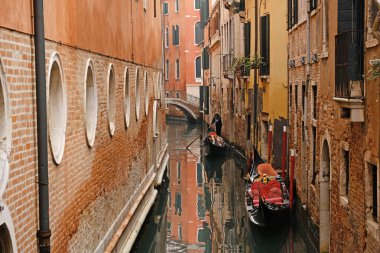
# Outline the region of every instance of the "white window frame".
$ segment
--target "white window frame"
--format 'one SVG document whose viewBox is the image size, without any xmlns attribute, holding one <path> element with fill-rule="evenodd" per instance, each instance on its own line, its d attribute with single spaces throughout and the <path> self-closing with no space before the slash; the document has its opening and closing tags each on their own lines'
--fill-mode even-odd
<svg viewBox="0 0 380 253">
<path fill-rule="evenodd" d="M 125 124 L 126 128 L 128 128 L 130 123 L 130 109 L 131 105 L 130 100 L 130 89 L 131 91 L 129 71 L 128 67 L 126 67 L 124 73 L 124 93 L 123 91 L 124 97 L 124 110 Z"/>
<path fill-rule="evenodd" d="M 175 8 L 175 12 L 179 12 L 179 0 L 175 0 L 174 4 L 175 6 L 174 10 Z"/>
<path fill-rule="evenodd" d="M 197 34 L 196 25 L 199 24 L 199 29 L 201 24 L 200 21 L 201 20 L 199 20 L 195 22 L 194 27 L 194 45 L 198 45 L 202 40 L 200 40 L 197 44 L 196 37 Z M 202 32 L 201 30 L 200 32 Z"/>
<path fill-rule="evenodd" d="M 200 9 L 196 8 L 196 1 L 198 0 L 194 0 L 194 10 L 199 10 L 201 9 L 201 6 L 199 6 L 199 8 Z M 199 1 L 199 5 L 201 5 L 201 4 L 200 0 Z"/>
<path fill-rule="evenodd" d="M 61 60 L 59 55 L 56 51 L 51 55 L 48 71 L 48 76 L 47 80 L 48 84 L 47 86 L 48 92 L 47 100 L 48 110 L 48 127 L 50 143 L 53 158 L 55 163 L 58 165 L 61 163 L 64 153 L 66 132 L 67 122 L 67 110 L 68 112 L 67 103 L 67 99 L 66 86 L 64 74 Z M 52 70 L 53 66 L 55 63 L 57 64 L 60 77 L 60 85 L 62 93 L 62 104 L 60 104 L 62 114 L 61 117 L 63 117 L 61 126 L 59 126 L 62 133 L 60 137 L 52 133 L 53 129 L 55 129 L 52 123 L 56 121 L 50 111 L 51 110 L 50 97 L 50 90 Z M 56 143 L 58 142 L 58 147 L 56 144 L 52 145 L 53 142 Z"/>
<path fill-rule="evenodd" d="M 166 81 L 169 80 L 169 67 L 170 63 L 169 59 L 166 59 L 165 64 L 165 79 Z"/>
<path fill-rule="evenodd" d="M 169 48 L 169 28 L 170 27 L 166 26 L 165 31 L 165 48 Z"/>
<path fill-rule="evenodd" d="M 168 2 L 164 2 L 163 5 L 163 9 L 164 15 L 168 15 L 169 15 L 169 3 Z M 164 9 L 165 4 L 167 7 L 167 13 L 165 14 Z"/>
<path fill-rule="evenodd" d="M 84 92 L 83 96 L 84 100 L 84 116 L 86 132 L 86 137 L 88 146 L 91 147 L 94 145 L 96 131 L 97 123 L 98 102 L 97 95 L 97 89 L 95 72 L 93 63 L 91 59 L 88 59 L 86 65 L 84 81 Z M 92 104 L 93 108 L 92 114 L 94 114 L 95 115 L 90 115 L 88 114 L 92 112 L 89 112 L 89 108 L 87 106 L 87 98 L 89 94 L 88 95 L 87 85 L 89 70 L 90 70 L 92 75 L 93 89 L 93 102 Z"/>
</svg>

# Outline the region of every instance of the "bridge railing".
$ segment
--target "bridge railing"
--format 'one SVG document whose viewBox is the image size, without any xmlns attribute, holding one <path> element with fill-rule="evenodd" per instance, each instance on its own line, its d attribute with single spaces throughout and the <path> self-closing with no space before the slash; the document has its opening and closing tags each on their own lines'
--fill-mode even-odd
<svg viewBox="0 0 380 253">
<path fill-rule="evenodd" d="M 166 93 L 166 97 L 169 98 L 179 99 L 187 102 L 195 106 L 199 106 L 199 98 L 193 95 L 187 93 L 183 91 L 167 91 Z"/>
</svg>

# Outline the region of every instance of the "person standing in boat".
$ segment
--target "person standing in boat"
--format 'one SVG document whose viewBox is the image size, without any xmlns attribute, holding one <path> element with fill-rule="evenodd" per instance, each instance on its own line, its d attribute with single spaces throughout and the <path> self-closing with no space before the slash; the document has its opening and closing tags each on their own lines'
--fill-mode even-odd
<svg viewBox="0 0 380 253">
<path fill-rule="evenodd" d="M 221 136 L 221 132 L 222 126 L 223 125 L 222 122 L 221 116 L 217 113 L 216 113 L 213 118 L 211 124 L 212 125 L 216 124 L 215 125 L 216 134 L 219 136 Z"/>
</svg>

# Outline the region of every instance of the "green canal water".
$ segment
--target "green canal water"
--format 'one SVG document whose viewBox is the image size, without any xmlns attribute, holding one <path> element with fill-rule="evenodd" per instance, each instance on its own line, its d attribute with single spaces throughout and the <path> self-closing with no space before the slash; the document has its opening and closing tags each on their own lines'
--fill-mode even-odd
<svg viewBox="0 0 380 253">
<path fill-rule="evenodd" d="M 227 252 L 282 253 L 317 252 L 308 239 L 305 229 L 293 218 L 287 223 L 280 227 L 262 230 L 252 226 L 247 218 L 244 206 L 244 192 L 245 184 L 241 174 L 246 162 L 242 156 L 232 150 L 227 151 L 226 156 L 209 158 L 202 153 L 202 139 L 207 129 L 202 125 L 176 121 L 168 121 L 168 138 L 170 159 L 167 173 L 156 200 L 144 223 L 132 250 L 132 252 L 156 253 L 173 252 Z"/>
</svg>

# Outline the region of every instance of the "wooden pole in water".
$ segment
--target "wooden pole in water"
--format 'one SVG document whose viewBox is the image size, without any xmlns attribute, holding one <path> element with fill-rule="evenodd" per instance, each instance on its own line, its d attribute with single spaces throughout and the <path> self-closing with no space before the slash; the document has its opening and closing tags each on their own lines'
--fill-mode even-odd
<svg viewBox="0 0 380 253">
<path fill-rule="evenodd" d="M 271 125 L 269 126 L 268 139 L 268 155 L 267 155 L 268 157 L 267 162 L 270 163 L 271 155 L 272 142 L 272 138 L 273 126 Z"/>
<path fill-rule="evenodd" d="M 283 127 L 282 145 L 282 179 L 285 180 L 285 174 L 286 158 L 286 147 L 287 141 L 286 126 Z"/>
<path fill-rule="evenodd" d="M 294 157 L 295 153 L 293 149 L 291 149 L 290 152 L 290 172 L 289 179 L 290 183 L 289 196 L 290 206 L 290 210 L 292 210 L 293 202 L 293 194 L 294 188 L 293 190 L 294 178 L 294 161 L 295 163 Z"/>
</svg>

